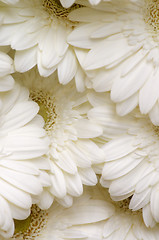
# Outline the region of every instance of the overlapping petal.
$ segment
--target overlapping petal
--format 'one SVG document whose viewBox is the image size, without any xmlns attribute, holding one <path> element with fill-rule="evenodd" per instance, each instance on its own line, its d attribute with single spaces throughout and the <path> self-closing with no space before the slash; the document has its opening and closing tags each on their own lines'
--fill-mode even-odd
<svg viewBox="0 0 159 240">
<path fill-rule="evenodd" d="M 16 71 L 23 72 L 28 71 L 37 64 L 40 75 L 46 77 L 52 74 L 56 69 L 58 70 L 59 82 L 65 85 L 73 79 L 78 74 L 78 82 L 83 82 L 83 77 L 77 73 L 82 70 L 75 53 L 75 48 L 69 45 L 67 41 L 67 37 L 77 23 L 70 21 L 67 17 L 68 13 L 74 9 L 81 7 L 77 3 L 68 9 L 63 7 L 58 1 L 38 0 L 25 0 L 23 1 L 18 1 L 13 5 L 0 3 L 0 12 L 2 19 L 2 23 L 0 27 L 0 46 L 11 45 L 11 48 L 16 50 L 15 55 L 15 60 L 14 62 Z M 81 91 L 81 88 L 76 88 L 80 91 Z"/>
<path fill-rule="evenodd" d="M 157 91 L 159 84 L 158 78 L 159 74 L 158 70 L 159 62 L 158 55 L 159 51 L 158 40 L 158 19 L 154 13 L 158 11 L 157 3 L 154 1 L 146 1 L 142 0 L 136 1 L 121 1 L 119 6 L 119 1 L 113 0 L 106 3 L 103 2 L 95 7 L 91 7 L 88 3 L 86 7 L 76 10 L 70 13 L 69 18 L 73 21 L 77 20 L 81 23 L 72 31 L 68 37 L 68 42 L 74 46 L 82 49 L 85 48 L 86 50 L 85 58 L 82 65 L 87 71 L 91 82 L 90 86 L 94 88 L 98 92 L 111 91 L 111 99 L 116 103 L 118 115 L 123 116 L 130 112 L 138 105 L 142 114 L 149 114 L 151 120 L 153 124 L 158 125 L 158 117 L 156 109 L 158 106 L 158 102 L 159 96 Z"/>
<path fill-rule="evenodd" d="M 96 143 L 96 139 L 103 134 L 103 129 L 94 119 L 89 117 L 89 113 L 93 107 L 92 106 L 88 98 L 88 92 L 78 93 L 73 82 L 65 86 L 60 85 L 57 80 L 57 74 L 52 74 L 49 78 L 44 78 L 39 75 L 35 68 L 27 73 L 21 74 L 16 74 L 16 79 L 23 79 L 24 85 L 28 86 L 33 100 L 39 104 L 41 113 L 45 120 L 45 128 L 50 139 L 50 149 L 47 157 L 49 160 L 51 168 L 50 175 L 52 185 L 48 190 L 57 201 L 66 206 L 72 205 L 72 197 L 80 196 L 83 192 L 83 184 L 88 185 L 95 185 L 97 182 L 97 178 L 93 167 L 103 162 L 104 156 L 104 152 Z"/>
<path fill-rule="evenodd" d="M 103 149 L 105 152 L 105 164 L 100 168 L 102 172 L 102 177 L 101 182 L 105 187 L 109 187 L 109 191 L 113 200 L 118 201 L 125 199 L 130 196 L 132 196 L 129 207 L 134 211 L 142 209 L 145 225 L 153 227 L 156 221 L 158 223 L 158 213 L 157 209 L 159 180 L 158 175 L 158 155 L 159 141 L 158 128 L 152 124 L 148 117 L 141 115 L 138 109 L 137 109 L 130 114 L 124 117 L 119 117 L 116 112 L 115 106 L 109 98 L 109 95 L 98 93 L 90 95 L 91 102 L 94 106 L 90 111 L 88 116 L 91 118 L 104 128 L 102 137 L 103 143 Z M 100 102 L 100 108 L 95 105 Z M 105 140 L 108 143 L 104 144 Z"/>
<path fill-rule="evenodd" d="M 1 200 L 0 213 L 1 218 L 0 225 L 0 234 L 6 238 L 11 236 L 14 232 L 14 225 L 13 218 L 21 220 L 27 217 L 30 213 L 30 209 L 34 201 L 34 196 L 38 196 L 42 194 L 43 188 L 50 186 L 50 179 L 45 170 L 49 170 L 49 164 L 41 157 L 48 152 L 49 141 L 43 128 L 44 123 L 41 117 L 37 114 L 39 110 L 38 105 L 29 99 L 29 94 L 28 90 L 17 83 L 15 83 L 13 89 L 4 93 L 0 93 L 0 99 L 2 103 L 0 110 L 0 202 Z M 36 203 L 39 203 L 38 197 Z"/>
</svg>

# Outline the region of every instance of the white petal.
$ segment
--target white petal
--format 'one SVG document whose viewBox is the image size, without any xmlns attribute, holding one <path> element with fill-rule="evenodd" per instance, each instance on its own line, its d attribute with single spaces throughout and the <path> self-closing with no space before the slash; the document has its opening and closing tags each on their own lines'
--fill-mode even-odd
<svg viewBox="0 0 159 240">
<path fill-rule="evenodd" d="M 123 27 L 123 22 L 119 21 L 120 22 L 115 22 L 107 24 L 104 23 L 103 26 L 101 26 L 95 31 L 91 34 L 91 38 L 101 38 L 110 36 L 121 32 Z"/>
<path fill-rule="evenodd" d="M 60 1 L 63 6 L 63 7 L 68 8 L 76 1 L 74 0 L 70 0 L 68 1 L 64 0 L 60 0 Z"/>
<path fill-rule="evenodd" d="M 134 154 L 130 154 L 126 156 L 121 158 L 122 159 L 118 159 L 115 161 L 107 162 L 104 167 L 103 169 L 102 176 L 104 179 L 109 180 L 118 178 L 128 173 L 138 165 L 143 159 L 144 158 L 135 159 L 135 155 Z"/>
<path fill-rule="evenodd" d="M 71 196 L 67 195 L 63 198 L 61 199 L 56 199 L 57 202 L 61 204 L 60 205 L 64 206 L 66 208 L 71 207 L 73 204 L 73 198 Z"/>
<path fill-rule="evenodd" d="M 30 209 L 26 209 L 20 208 L 15 205 L 10 203 L 9 207 L 10 207 L 11 212 L 12 216 L 12 218 L 19 220 L 23 220 L 25 219 L 30 215 L 31 211 Z"/>
<path fill-rule="evenodd" d="M 5 151 L 7 152 L 11 152 L 12 154 L 12 159 L 15 160 L 27 159 L 32 158 L 41 157 L 41 155 L 45 154 L 48 152 L 49 142 L 43 139 L 24 136 L 9 136 L 5 142 Z M 11 156 L 6 156 L 6 159 L 9 159 L 10 157 Z"/>
<path fill-rule="evenodd" d="M 40 202 L 39 201 L 38 205 L 40 208 L 40 209 L 44 210 L 49 208 L 52 204 L 54 199 L 52 195 L 46 190 L 44 190 L 40 196 L 40 198 L 39 196 Z"/>
<path fill-rule="evenodd" d="M 7 199 L 9 201 L 21 208 L 27 209 L 31 207 L 32 203 L 32 201 L 30 195 L 24 192 L 23 192 L 17 188 L 13 187 L 12 185 L 7 183 L 1 179 L 0 180 L 0 186 L 1 190 L 0 191 L 0 195 Z"/>
<path fill-rule="evenodd" d="M 18 128 L 24 125 L 33 119 L 37 113 L 38 113 L 39 109 L 38 105 L 36 103 L 29 101 L 31 102 L 24 102 L 16 104 L 9 113 L 5 115 L 5 121 L 2 128 L 3 129 L 7 128 L 7 130 L 12 129 Z"/>
<path fill-rule="evenodd" d="M 96 69 L 101 67 L 106 66 L 115 62 L 119 60 L 120 62 L 128 56 L 131 55 L 134 50 L 134 46 L 132 46 L 128 45 L 127 40 L 127 38 L 126 40 L 120 32 L 120 34 L 116 34 L 114 38 L 114 36 L 109 38 L 109 40 L 105 39 L 98 45 L 91 49 L 86 58 L 84 65 L 86 70 L 91 70 Z M 107 51 L 103 51 L 103 49 L 107 49 Z"/>
<path fill-rule="evenodd" d="M 79 65 L 75 75 L 75 80 L 76 88 L 78 92 L 83 92 L 85 89 L 85 84 L 84 80 L 85 76 L 84 72 L 80 66 Z"/>
<path fill-rule="evenodd" d="M 92 169 L 93 168 L 84 169 L 80 168 L 82 169 L 78 169 L 80 170 L 78 171 L 81 178 L 83 184 L 90 186 L 93 186 L 97 184 L 97 179 L 96 175 Z"/>
<path fill-rule="evenodd" d="M 118 69 L 114 68 L 116 69 L 111 70 L 113 69 L 104 70 L 100 69 L 98 73 L 97 72 L 96 76 L 91 79 L 91 80 L 93 83 L 93 89 L 94 87 L 95 91 L 100 92 L 110 91 L 112 87 L 113 82 L 118 73 Z"/>
<path fill-rule="evenodd" d="M 112 100 L 115 102 L 120 102 L 128 98 L 137 92 L 144 84 L 150 76 L 153 67 L 152 67 L 151 63 L 146 62 L 146 60 L 144 60 L 136 66 L 136 68 L 124 77 L 121 77 L 115 81 L 112 87 L 111 96 Z M 122 85 L 122 89 L 121 87 Z M 120 92 L 119 90 L 120 88 Z"/>
<path fill-rule="evenodd" d="M 0 167 L 0 172 L 1 178 L 14 186 L 26 192 L 33 194 L 40 194 L 42 191 L 42 187 L 40 183 L 35 176 L 30 175 L 22 173 L 15 171 L 10 170 L 2 167 Z M 33 184 L 30 184 L 31 183 Z"/>
<path fill-rule="evenodd" d="M 146 227 L 151 227 L 151 228 L 155 226 L 156 223 L 152 215 L 151 211 L 150 204 L 147 204 L 143 209 L 143 217 Z"/>
<path fill-rule="evenodd" d="M 25 72 L 29 70 L 35 66 L 37 61 L 37 46 L 34 46 L 34 47 L 24 50 L 20 51 L 16 51 L 14 60 L 15 66 L 16 71 L 21 72 Z"/>
<path fill-rule="evenodd" d="M 92 31 L 92 30 L 96 28 L 96 24 L 95 23 L 93 24 L 78 26 L 78 28 L 75 28 L 74 31 L 71 32 L 68 37 L 67 40 L 68 43 L 76 47 L 89 49 L 92 45 L 92 41 L 89 37 Z M 77 20 L 77 15 L 76 18 Z"/>
<path fill-rule="evenodd" d="M 51 193 L 57 197 L 58 198 L 63 198 L 66 194 L 66 183 L 62 172 L 56 165 L 52 163 L 52 165 L 51 163 L 53 170 L 54 168 L 54 174 L 50 174 L 50 177 L 52 184 L 51 188 L 49 189 Z"/>
<path fill-rule="evenodd" d="M 71 174 L 75 174 L 77 172 L 77 168 L 76 165 L 71 157 L 71 154 L 70 156 L 69 151 L 65 150 L 58 153 L 58 158 L 56 162 L 57 165 L 63 170 Z"/>
<path fill-rule="evenodd" d="M 91 200 L 80 206 L 80 204 L 69 209 L 66 209 L 65 211 L 65 215 L 61 216 L 61 222 L 71 225 L 69 226 L 74 225 L 79 224 L 77 225 L 91 223 L 101 221 L 108 218 L 113 214 L 114 210 L 113 206 L 110 204 L 106 202 L 98 200 Z M 78 208 L 78 212 L 77 210 Z"/>
<path fill-rule="evenodd" d="M 150 204 L 152 215 L 156 222 L 159 222 L 159 211 L 158 207 L 159 197 L 159 184 L 158 184 L 154 187 L 153 187 L 151 195 Z"/>
<path fill-rule="evenodd" d="M 43 67 L 42 60 L 42 53 L 43 52 L 39 51 L 37 53 L 37 62 L 39 74 L 42 76 L 47 77 L 50 75 L 56 70 L 57 66 L 53 66 L 52 68 L 48 68 L 44 66 Z"/>
<path fill-rule="evenodd" d="M 28 162 L 24 163 L 26 162 L 18 161 L 19 162 L 12 160 L 8 160 L 4 159 L 6 160 L 1 160 L 0 162 L 0 166 L 4 166 L 6 168 L 17 171 L 23 173 L 33 175 L 38 175 L 39 173 L 37 169 L 32 163 Z"/>
<path fill-rule="evenodd" d="M 66 51 L 68 46 L 66 42 L 66 31 L 64 27 L 60 25 L 59 24 L 55 32 L 54 25 L 52 25 L 52 27 L 48 29 L 44 38 L 42 53 L 42 62 L 43 66 L 47 68 L 51 68 L 55 66 L 56 64 L 60 62 L 64 55 Z"/>
<path fill-rule="evenodd" d="M 152 166 L 150 165 L 149 164 L 149 169 L 152 169 L 152 171 L 141 179 L 136 186 L 135 190 L 137 194 L 138 193 L 141 193 L 147 189 L 148 188 L 152 188 L 155 184 L 159 182 L 159 177 L 157 172 L 155 171 L 154 170 Z"/>
<path fill-rule="evenodd" d="M 105 145 L 103 149 L 104 150 L 106 155 L 105 157 L 105 161 L 110 161 L 126 156 L 128 154 L 133 152 L 137 147 L 135 144 L 135 139 L 132 137 L 128 135 L 126 135 L 124 136 L 110 141 L 106 144 Z"/>
<path fill-rule="evenodd" d="M 13 72 L 13 60 L 6 54 L 2 52 L 0 52 L 0 77 L 4 76 Z"/>
<path fill-rule="evenodd" d="M 103 131 L 101 127 L 98 125 L 86 119 L 80 119 L 82 120 L 78 120 L 74 125 L 74 126 L 77 131 L 77 136 L 80 138 L 91 138 L 96 137 L 101 135 Z"/>
<path fill-rule="evenodd" d="M 69 194 L 76 197 L 81 195 L 83 192 L 83 188 L 80 176 L 77 174 L 73 175 L 67 174 L 65 174 L 65 178 L 67 190 L 68 194 Z"/>
<path fill-rule="evenodd" d="M 60 83 L 65 85 L 66 84 L 71 81 L 73 77 L 74 77 L 77 70 L 77 60 L 76 60 L 74 52 L 69 48 L 61 62 L 59 63 L 58 68 L 58 73 L 59 81 Z"/>
<path fill-rule="evenodd" d="M 158 71 L 154 74 L 152 74 L 148 80 L 144 85 L 140 91 L 139 96 L 139 102 L 140 110 L 142 114 L 147 114 L 152 108 L 155 104 L 159 96 L 159 94 L 157 90 L 159 86 L 158 75 L 159 77 L 159 71 Z"/>
<path fill-rule="evenodd" d="M 118 115 L 122 116 L 126 115 L 132 111 L 135 107 L 137 107 L 139 99 L 138 94 L 139 93 L 137 93 L 133 95 L 124 101 L 116 104 L 116 110 Z"/>
<path fill-rule="evenodd" d="M 149 187 L 148 189 L 147 189 L 143 192 L 139 194 L 137 194 L 135 193 L 131 199 L 129 207 L 131 209 L 134 211 L 136 211 L 144 207 L 148 204 L 150 200 L 151 190 Z"/>
<path fill-rule="evenodd" d="M 0 78 L 0 92 L 7 91 L 11 90 L 13 88 L 14 84 L 14 80 L 12 76 L 10 75 Z"/>
<path fill-rule="evenodd" d="M 9 206 L 6 200 L 0 196 L 0 207 L 1 205 L 0 214 L 0 235 L 1 235 L 6 238 L 8 238 L 12 236 L 14 232 L 14 225 L 10 210 Z"/>
<path fill-rule="evenodd" d="M 124 199 L 124 195 L 130 194 L 131 195 L 133 194 L 131 193 L 135 190 L 135 186 L 140 179 L 147 173 L 149 169 L 147 169 L 148 165 L 146 163 L 142 162 L 139 165 L 128 174 L 118 179 L 113 181 L 110 186 L 109 191 L 112 197 L 113 196 L 120 196 L 120 199 Z"/>
</svg>

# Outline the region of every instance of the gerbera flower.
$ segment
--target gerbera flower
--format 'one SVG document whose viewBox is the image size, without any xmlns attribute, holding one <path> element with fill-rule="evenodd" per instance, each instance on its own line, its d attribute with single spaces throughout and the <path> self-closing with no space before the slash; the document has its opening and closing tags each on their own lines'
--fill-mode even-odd
<svg viewBox="0 0 159 240">
<path fill-rule="evenodd" d="M 87 93 L 77 93 L 75 86 L 73 82 L 65 86 L 59 85 L 56 73 L 47 78 L 41 77 L 38 73 L 36 69 L 32 69 L 32 70 L 23 74 L 16 74 L 16 79 L 20 79 L 23 83 L 29 87 L 31 99 L 38 103 L 40 107 L 40 113 L 45 120 L 45 129 L 50 139 L 50 150 L 47 157 L 50 161 L 51 169 L 50 176 L 52 184 L 51 188 L 48 191 L 61 203 L 68 206 L 72 204 L 72 196 L 78 196 L 82 194 L 83 190 L 83 184 L 88 185 L 94 185 L 98 182 L 96 176 L 92 167 L 104 160 L 104 152 L 94 142 L 96 138 L 102 134 L 102 129 L 96 122 L 89 119 L 87 115 L 92 107 L 88 100 Z"/>
<path fill-rule="evenodd" d="M 152 229 L 148 228 L 144 225 L 140 211 L 134 213 L 130 210 L 128 208 L 129 199 L 116 203 L 111 200 L 107 192 L 104 193 L 96 187 L 89 188 L 85 189 L 84 195 L 74 201 L 74 205 L 68 209 L 61 206 L 56 203 L 47 211 L 42 211 L 35 206 L 33 206 L 31 216 L 24 222 L 16 222 L 16 232 L 11 239 L 18 240 L 28 239 L 29 240 L 35 240 L 46 239 L 44 240 L 56 239 L 65 240 L 63 239 L 73 240 L 77 239 L 94 240 L 102 240 L 119 239 L 119 235 L 121 240 L 131 240 L 129 239 L 137 240 L 141 239 L 148 240 L 150 239 L 157 240 L 159 232 L 159 225 Z"/>
<path fill-rule="evenodd" d="M 5 53 L 0 51 L 0 92 L 3 92 L 8 91 L 12 89 L 14 85 L 14 80 L 12 76 L 10 74 L 14 72 L 13 60 Z"/>
<path fill-rule="evenodd" d="M 16 221 L 16 231 L 12 239 L 16 240 L 16 239 L 20 240 L 24 239 L 33 240 L 33 239 L 38 240 L 43 239 L 47 240 L 54 239 L 58 239 L 62 240 L 66 239 L 70 240 L 81 239 L 93 240 L 102 239 L 103 221 L 108 218 L 112 215 L 114 209 L 112 208 L 111 204 L 106 202 L 101 194 L 97 196 L 97 192 L 87 190 L 80 198 L 75 199 L 73 206 L 69 208 L 65 208 L 55 202 L 48 211 L 41 211 L 36 205 L 32 207 L 32 212 L 30 217 L 24 221 Z"/>
<path fill-rule="evenodd" d="M 49 142 L 45 132 L 43 128 L 44 122 L 41 116 L 37 115 L 39 108 L 37 104 L 29 99 L 29 94 L 27 89 L 21 86 L 16 83 L 11 91 L 0 93 L 0 100 L 1 104 L 0 109 L 0 235 L 6 237 L 6 238 L 12 236 L 14 228 L 13 218 L 21 220 L 26 218 L 30 213 L 31 204 L 35 202 L 44 208 L 46 204 L 37 196 L 42 195 L 43 187 L 47 187 L 50 186 L 50 180 L 46 171 L 49 169 L 49 164 L 42 156 L 47 153 Z"/>
<path fill-rule="evenodd" d="M 119 115 L 124 115 L 131 111 L 138 105 L 142 114 L 149 114 L 152 122 L 156 125 L 159 125 L 159 94 L 158 90 L 159 86 L 159 46 L 158 42 L 159 36 L 159 22 L 158 13 L 159 15 L 158 1 L 154 0 L 123 1 L 113 0 L 108 3 L 102 3 L 93 8 L 89 7 L 79 9 L 72 12 L 69 18 L 72 21 L 78 21 L 82 23 L 69 35 L 68 42 L 77 47 L 82 48 L 90 49 L 83 64 L 86 70 L 96 70 L 91 77 L 92 79 L 94 89 L 99 92 L 102 92 L 111 90 L 111 97 L 113 101 L 117 103 L 117 111 Z"/>
<path fill-rule="evenodd" d="M 141 212 L 139 211 L 134 212 L 130 210 L 128 206 L 129 206 L 130 199 L 129 198 L 122 201 L 116 202 L 112 201 L 109 196 L 107 191 L 105 191 L 105 199 L 107 203 L 111 203 L 113 207 L 111 207 L 114 211 L 113 213 L 105 223 L 103 231 L 103 240 L 108 240 L 112 239 L 115 240 L 119 239 L 124 240 L 128 240 L 132 239 L 133 240 L 137 240 L 141 239 L 146 240 L 152 239 L 156 240 L 158 239 L 159 231 L 159 225 L 157 225 L 153 228 L 146 227 L 143 221 Z"/>
<path fill-rule="evenodd" d="M 159 222 L 158 200 L 159 196 L 158 192 L 159 182 L 159 178 L 158 174 L 159 168 L 159 163 L 158 159 L 159 153 L 159 129 L 151 123 L 148 117 L 141 115 L 138 109 L 133 111 L 132 113 L 124 117 L 121 117 L 116 114 L 115 106 L 109 98 L 108 94 L 102 93 L 98 93 L 88 96 L 93 106 L 94 101 L 94 108 L 89 111 L 88 117 L 103 126 L 103 133 L 102 137 L 107 143 L 103 145 L 103 149 L 105 152 L 105 162 L 104 167 L 100 166 L 102 174 L 102 181 L 103 186 L 108 187 L 111 196 L 113 200 L 118 201 L 125 199 L 132 196 L 129 207 L 134 211 L 142 209 L 144 220 L 147 226 L 154 226 L 155 222 Z M 100 106 L 95 105 L 100 101 Z"/>
<path fill-rule="evenodd" d="M 75 76 L 78 86 L 78 90 L 80 91 L 84 90 L 83 78 L 84 74 L 78 62 L 73 48 L 67 42 L 67 36 L 78 23 L 70 21 L 67 18 L 68 14 L 73 10 L 82 6 L 76 4 L 67 9 L 62 6 L 58 0 L 24 0 L 10 6 L 0 3 L 0 14 L 3 20 L 0 29 L 0 45 L 2 46 L 9 45 L 16 50 L 15 57 L 15 67 L 17 71 L 24 72 L 30 69 L 37 64 L 40 75 L 47 77 L 57 69 L 60 83 L 67 84 Z"/>
</svg>

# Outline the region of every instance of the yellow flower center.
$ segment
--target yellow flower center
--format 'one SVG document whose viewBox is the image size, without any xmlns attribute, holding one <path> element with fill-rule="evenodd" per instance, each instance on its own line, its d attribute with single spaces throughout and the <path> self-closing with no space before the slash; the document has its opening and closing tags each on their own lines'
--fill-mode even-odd
<svg viewBox="0 0 159 240">
<path fill-rule="evenodd" d="M 145 7 L 146 5 L 145 16 L 145 20 L 147 24 L 148 22 L 148 25 L 152 27 L 153 31 L 156 32 L 159 30 L 159 0 L 146 0 L 146 4 Z"/>
<path fill-rule="evenodd" d="M 56 117 L 57 117 L 54 101 L 55 103 L 55 100 L 53 96 L 52 96 L 48 93 L 41 90 L 32 90 L 30 94 L 31 99 L 34 101 L 38 104 L 40 108 L 39 113 L 43 118 L 45 122 L 45 130 L 49 132 L 51 130 L 52 130 L 55 123 Z"/>
<path fill-rule="evenodd" d="M 74 4 L 69 8 L 64 8 L 61 4 L 59 0 L 43 0 L 43 5 L 44 9 L 48 12 L 50 16 L 55 17 L 60 20 L 63 20 L 70 25 L 70 24 L 72 25 L 74 25 L 77 24 L 72 22 L 67 18 L 69 13 L 74 10 L 78 8 L 82 7 L 82 6 L 78 4 Z"/>
<path fill-rule="evenodd" d="M 123 212 L 130 215 L 140 215 L 142 214 L 142 210 L 141 209 L 136 211 L 131 211 L 133 210 L 129 209 L 129 205 L 130 203 L 131 197 L 128 198 L 121 201 L 115 202 L 113 203 L 117 206 L 117 210 L 118 208 L 120 212 Z"/>
<path fill-rule="evenodd" d="M 15 232 L 12 238 L 14 240 L 18 239 L 19 240 L 33 240 L 40 235 L 42 229 L 46 226 L 48 217 L 48 212 L 40 209 L 40 208 L 35 205 L 32 206 L 32 207 L 30 216 L 25 220 L 19 221 L 20 220 L 15 220 Z"/>
</svg>

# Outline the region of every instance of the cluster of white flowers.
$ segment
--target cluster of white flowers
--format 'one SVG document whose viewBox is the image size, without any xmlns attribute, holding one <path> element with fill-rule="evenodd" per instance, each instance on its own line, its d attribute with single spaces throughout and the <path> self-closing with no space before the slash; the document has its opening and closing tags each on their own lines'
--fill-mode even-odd
<svg viewBox="0 0 159 240">
<path fill-rule="evenodd" d="M 159 0 L 0 0 L 0 240 L 125 240 L 159 240 L 159 235 Z"/>
</svg>

